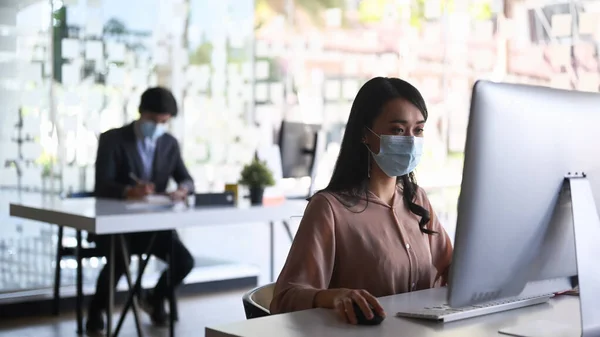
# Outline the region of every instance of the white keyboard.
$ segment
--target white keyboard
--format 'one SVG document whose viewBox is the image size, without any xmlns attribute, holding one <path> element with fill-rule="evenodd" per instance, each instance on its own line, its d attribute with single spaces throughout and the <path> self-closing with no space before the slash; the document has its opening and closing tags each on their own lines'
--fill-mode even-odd
<svg viewBox="0 0 600 337">
<path fill-rule="evenodd" d="M 458 308 L 452 308 L 445 304 L 439 305 L 408 311 L 401 311 L 396 314 L 397 317 L 406 317 L 447 322 L 455 321 L 489 314 L 505 311 L 548 302 L 554 296 L 554 294 L 533 297 L 508 299 L 484 303 L 482 304 Z"/>
</svg>

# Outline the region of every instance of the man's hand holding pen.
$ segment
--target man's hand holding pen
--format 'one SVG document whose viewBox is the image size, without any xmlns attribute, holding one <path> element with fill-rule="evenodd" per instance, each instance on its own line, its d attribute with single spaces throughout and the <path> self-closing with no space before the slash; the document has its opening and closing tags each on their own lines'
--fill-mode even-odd
<svg viewBox="0 0 600 337">
<path fill-rule="evenodd" d="M 130 173 L 130 178 L 137 184 L 127 188 L 125 194 L 127 199 L 142 199 L 149 195 L 155 194 L 155 187 L 153 183 L 143 181 L 137 177 L 134 173 Z M 189 206 L 187 203 L 188 189 L 184 187 L 180 187 L 175 191 L 167 194 L 174 201 L 184 201 L 188 207 Z"/>
<path fill-rule="evenodd" d="M 131 173 L 130 176 L 136 183 L 136 186 L 131 186 L 127 188 L 125 194 L 127 199 L 141 199 L 147 196 L 155 193 L 155 187 L 153 183 L 149 182 L 145 182 L 139 179 L 135 174 Z"/>
</svg>

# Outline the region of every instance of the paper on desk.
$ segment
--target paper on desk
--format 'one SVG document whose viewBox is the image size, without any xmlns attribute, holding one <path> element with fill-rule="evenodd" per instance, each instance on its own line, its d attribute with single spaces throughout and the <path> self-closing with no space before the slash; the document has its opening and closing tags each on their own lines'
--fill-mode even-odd
<svg viewBox="0 0 600 337">
<path fill-rule="evenodd" d="M 164 205 L 172 205 L 173 203 L 172 199 L 168 196 L 164 195 L 148 195 L 150 196 L 146 196 L 145 201 L 150 204 L 154 204 L 159 205 L 157 204 Z"/>
<path fill-rule="evenodd" d="M 151 195 L 140 201 L 134 201 L 126 203 L 126 208 L 130 210 L 148 210 L 165 208 L 174 206 L 175 204 L 168 196 L 160 195 Z"/>
<path fill-rule="evenodd" d="M 569 325 L 550 321 L 537 320 L 529 322 L 501 329 L 499 333 L 510 336 L 525 337 L 542 337 L 546 336 L 555 337 L 563 337 L 576 336 L 581 334 L 575 328 Z"/>
</svg>

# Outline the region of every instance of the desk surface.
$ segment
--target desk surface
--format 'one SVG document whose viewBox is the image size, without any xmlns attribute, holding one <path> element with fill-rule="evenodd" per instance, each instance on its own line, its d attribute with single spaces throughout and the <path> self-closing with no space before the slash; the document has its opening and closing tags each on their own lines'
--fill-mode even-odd
<svg viewBox="0 0 600 337">
<path fill-rule="evenodd" d="M 161 206 L 144 208 L 140 207 L 133 207 L 132 203 L 124 201 L 91 198 L 71 199 L 62 199 L 56 196 L 34 195 L 24 195 L 21 199 L 10 204 L 10 215 L 22 218 L 70 227 L 98 234 L 104 234 L 164 230 L 190 226 L 214 225 L 259 222 L 279 221 L 302 216 L 307 203 L 303 200 L 290 200 L 278 205 L 268 206 L 240 207 L 202 207 L 198 208 L 170 207 Z"/>
<path fill-rule="evenodd" d="M 580 336 L 580 313 L 578 297 L 568 296 L 563 296 L 552 299 L 547 303 L 519 309 L 448 323 L 442 323 L 420 320 L 395 317 L 395 313 L 402 308 L 406 308 L 436 303 L 436 298 L 440 298 L 440 292 L 445 293 L 445 289 L 434 289 L 379 298 L 388 316 L 379 326 L 355 326 L 344 323 L 338 320 L 333 311 L 321 309 L 316 309 L 249 320 L 222 326 L 206 328 L 206 337 L 264 337 L 269 336 L 288 337 L 313 336 L 342 337 L 399 337 L 403 336 L 426 337 L 506 336 L 498 333 L 499 329 L 535 321 L 549 321 L 556 324 L 567 325 L 572 328 L 575 336 Z"/>
</svg>

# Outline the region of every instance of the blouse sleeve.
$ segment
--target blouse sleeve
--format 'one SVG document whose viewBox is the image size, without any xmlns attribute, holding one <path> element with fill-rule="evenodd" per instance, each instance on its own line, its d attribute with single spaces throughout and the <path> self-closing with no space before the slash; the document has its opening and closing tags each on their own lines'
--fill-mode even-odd
<svg viewBox="0 0 600 337">
<path fill-rule="evenodd" d="M 447 282 L 453 251 L 452 244 L 447 233 L 441 224 L 427 197 L 423 191 L 424 199 L 424 206 L 430 213 L 431 219 L 429 228 L 438 234 L 429 235 L 430 246 L 433 266 L 437 269 L 437 273 L 432 286 L 445 286 Z"/>
<path fill-rule="evenodd" d="M 317 193 L 311 200 L 306 209 L 293 242 L 284 266 L 275 285 L 274 294 L 269 310 L 274 314 L 309 309 L 314 307 L 314 298 L 317 292 L 328 288 L 331 279 L 335 257 L 335 231 L 333 210 L 327 198 Z"/>
</svg>

